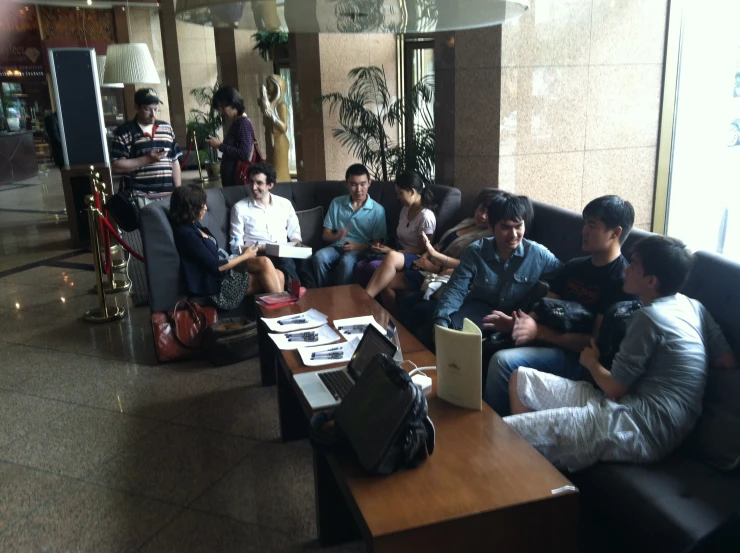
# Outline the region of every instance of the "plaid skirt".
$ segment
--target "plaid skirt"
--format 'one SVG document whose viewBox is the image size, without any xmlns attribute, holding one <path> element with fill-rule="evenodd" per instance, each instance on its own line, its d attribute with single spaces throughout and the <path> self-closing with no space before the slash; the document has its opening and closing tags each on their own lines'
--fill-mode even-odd
<svg viewBox="0 0 740 553">
<path fill-rule="evenodd" d="M 246 296 L 249 287 L 250 275 L 247 271 L 239 271 L 231 269 L 227 272 L 222 282 L 220 293 L 209 297 L 219 309 L 228 310 L 234 309 L 239 306 Z"/>
</svg>

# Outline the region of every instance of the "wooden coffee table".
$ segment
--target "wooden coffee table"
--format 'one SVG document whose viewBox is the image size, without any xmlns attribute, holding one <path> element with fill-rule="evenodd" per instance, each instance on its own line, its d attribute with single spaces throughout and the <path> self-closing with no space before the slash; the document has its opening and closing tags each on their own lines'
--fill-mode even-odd
<svg viewBox="0 0 740 553">
<path fill-rule="evenodd" d="M 418 468 L 380 477 L 367 474 L 351 456 L 314 454 L 318 534 L 323 546 L 363 538 L 372 552 L 444 551 L 465 552 L 488 551 L 545 553 L 577 551 L 578 493 L 570 489 L 561 490 L 571 483 L 485 404 L 480 412 L 452 406 L 436 397 L 436 372 L 428 371 L 434 383 L 429 398 L 429 414 L 436 427 L 436 447 L 433 455 Z M 303 366 L 295 352 L 278 352 L 268 337 L 278 387 L 281 431 L 284 440 L 305 438 L 312 412 L 292 375 L 317 369 Z M 298 305 L 278 310 L 264 310 L 264 316 L 278 316 L 315 307 L 333 319 L 372 314 L 381 322 L 387 321 L 388 314 L 357 285 L 309 291 Z M 436 365 L 435 356 L 399 326 L 404 357 L 419 366 Z"/>
</svg>

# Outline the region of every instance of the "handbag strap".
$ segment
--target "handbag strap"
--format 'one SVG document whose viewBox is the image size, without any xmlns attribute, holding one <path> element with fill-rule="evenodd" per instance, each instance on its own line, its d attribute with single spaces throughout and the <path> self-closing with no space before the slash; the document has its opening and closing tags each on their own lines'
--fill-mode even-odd
<svg viewBox="0 0 740 553">
<path fill-rule="evenodd" d="M 196 345 L 194 346 L 187 343 L 180 335 L 176 314 L 181 304 L 185 304 L 186 308 L 191 312 L 198 329 L 198 334 L 202 336 L 203 331 L 207 328 L 207 322 L 205 314 L 199 306 L 184 300 L 178 301 L 170 315 L 170 322 L 173 329 L 176 340 L 184 347 L 191 349 L 200 349 L 201 344 Z"/>
</svg>

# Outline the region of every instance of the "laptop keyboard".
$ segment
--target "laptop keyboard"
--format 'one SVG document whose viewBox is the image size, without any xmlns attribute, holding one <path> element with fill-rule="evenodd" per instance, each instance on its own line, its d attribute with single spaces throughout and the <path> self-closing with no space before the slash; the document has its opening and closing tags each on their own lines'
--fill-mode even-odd
<svg viewBox="0 0 740 553">
<path fill-rule="evenodd" d="M 354 383 L 346 373 L 342 370 L 335 371 L 325 372 L 317 374 L 319 377 L 336 400 L 340 400 L 344 398 Z"/>
</svg>

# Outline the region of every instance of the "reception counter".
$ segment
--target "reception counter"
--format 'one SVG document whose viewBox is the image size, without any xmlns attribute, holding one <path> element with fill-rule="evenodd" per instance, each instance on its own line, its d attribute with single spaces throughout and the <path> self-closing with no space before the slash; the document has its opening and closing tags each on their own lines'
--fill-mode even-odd
<svg viewBox="0 0 740 553">
<path fill-rule="evenodd" d="M 0 133 L 0 185 L 16 182 L 31 178 L 38 174 L 38 166 L 34 144 L 32 131 L 21 131 L 19 132 Z"/>
</svg>

